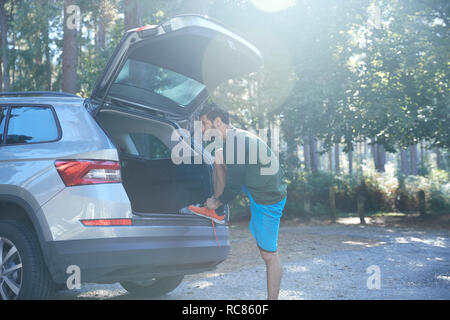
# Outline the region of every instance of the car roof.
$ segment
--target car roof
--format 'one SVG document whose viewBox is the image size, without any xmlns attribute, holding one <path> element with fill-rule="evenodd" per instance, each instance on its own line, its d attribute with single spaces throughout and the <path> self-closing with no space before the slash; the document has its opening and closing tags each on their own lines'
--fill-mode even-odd
<svg viewBox="0 0 450 320">
<path fill-rule="evenodd" d="M 75 96 L 30 96 L 22 97 L 0 97 L 0 105 L 11 104 L 11 105 L 26 104 L 49 104 L 55 106 L 59 104 L 63 104 L 67 105 L 68 104 L 79 105 L 86 99 L 81 97 Z"/>
</svg>

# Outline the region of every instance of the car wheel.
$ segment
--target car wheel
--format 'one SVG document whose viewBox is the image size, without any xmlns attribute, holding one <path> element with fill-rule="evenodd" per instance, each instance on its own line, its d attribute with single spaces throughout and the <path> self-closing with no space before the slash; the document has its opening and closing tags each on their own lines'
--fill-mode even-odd
<svg viewBox="0 0 450 320">
<path fill-rule="evenodd" d="M 5 220 L 0 222 L 0 299 L 5 300 L 12 300 L 23 299 L 27 300 L 42 299 L 49 299 L 53 293 L 53 283 L 42 256 L 38 241 L 32 229 L 26 224 L 16 221 Z"/>
<path fill-rule="evenodd" d="M 145 297 L 151 297 L 163 295 L 172 291 L 181 283 L 184 277 L 183 274 L 179 276 L 175 276 L 159 278 L 155 278 L 147 281 L 139 282 L 121 282 L 121 286 L 130 293 L 134 295 Z"/>
</svg>

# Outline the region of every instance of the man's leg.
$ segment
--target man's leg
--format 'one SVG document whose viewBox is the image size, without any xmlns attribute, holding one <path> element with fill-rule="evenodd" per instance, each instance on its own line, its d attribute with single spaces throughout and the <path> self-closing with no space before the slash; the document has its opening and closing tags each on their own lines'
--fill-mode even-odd
<svg viewBox="0 0 450 320">
<path fill-rule="evenodd" d="M 260 253 L 263 260 L 264 260 L 266 265 L 267 282 L 268 300 L 278 300 L 278 297 L 280 289 L 281 280 L 283 272 L 282 268 L 277 252 L 270 252 L 260 249 Z"/>
<path fill-rule="evenodd" d="M 213 180 L 214 196 L 216 199 L 223 193 L 226 181 L 226 164 L 224 163 L 223 154 L 223 148 L 216 150 L 215 154 L 214 165 L 213 176 Z"/>
</svg>

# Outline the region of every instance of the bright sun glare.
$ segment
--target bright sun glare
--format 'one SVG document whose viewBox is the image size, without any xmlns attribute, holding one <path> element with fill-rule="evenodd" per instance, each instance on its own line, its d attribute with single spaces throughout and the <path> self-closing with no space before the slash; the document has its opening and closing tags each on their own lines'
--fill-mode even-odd
<svg viewBox="0 0 450 320">
<path fill-rule="evenodd" d="M 264 11 L 271 12 L 276 12 L 284 10 L 293 6 L 295 6 L 296 2 L 296 0 L 251 0 L 251 3 L 257 8 Z"/>
</svg>

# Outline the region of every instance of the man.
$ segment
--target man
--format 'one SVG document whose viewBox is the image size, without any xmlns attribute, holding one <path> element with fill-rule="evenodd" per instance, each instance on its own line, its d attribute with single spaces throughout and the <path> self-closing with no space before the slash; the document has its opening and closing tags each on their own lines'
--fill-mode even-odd
<svg viewBox="0 0 450 320">
<path fill-rule="evenodd" d="M 219 174 L 219 179 L 221 174 L 227 176 L 223 180 L 225 184 L 223 190 L 214 190 L 214 196 L 206 200 L 204 207 L 189 206 L 189 209 L 196 214 L 210 219 L 217 222 L 223 221 L 223 216 L 217 215 L 216 210 L 224 204 L 228 203 L 232 200 L 243 190 L 248 196 L 250 201 L 251 217 L 249 228 L 257 243 L 262 258 L 266 263 L 268 299 L 278 299 L 282 274 L 282 268 L 277 253 L 277 242 L 280 220 L 286 200 L 286 185 L 283 180 L 283 174 L 280 168 L 269 174 L 263 170 L 271 164 L 263 163 L 261 154 L 269 155 L 271 161 L 279 161 L 270 149 L 261 139 L 247 131 L 236 129 L 229 124 L 229 113 L 218 108 L 210 108 L 206 113 L 202 114 L 202 121 L 205 131 L 209 128 L 218 130 L 224 142 L 223 151 L 215 154 L 215 164 L 219 159 L 224 161 L 226 167 L 225 171 Z"/>
</svg>

